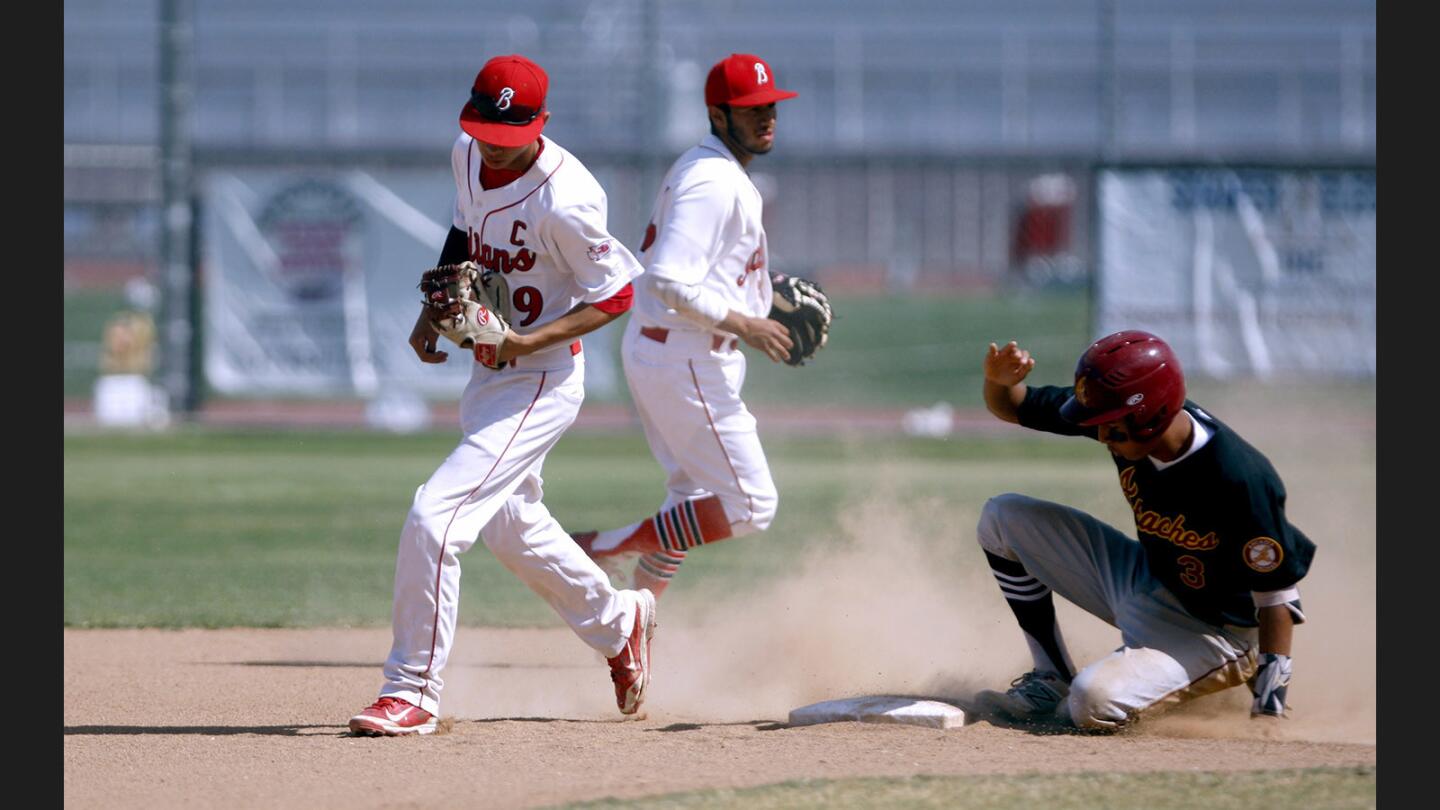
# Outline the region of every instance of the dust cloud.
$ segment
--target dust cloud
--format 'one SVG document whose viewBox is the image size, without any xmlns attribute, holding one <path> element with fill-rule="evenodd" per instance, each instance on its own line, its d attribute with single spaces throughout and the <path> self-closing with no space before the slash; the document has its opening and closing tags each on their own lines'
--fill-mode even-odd
<svg viewBox="0 0 1440 810">
<path fill-rule="evenodd" d="M 914 695 L 963 702 L 981 688 L 1006 688 L 1010 679 L 1031 668 L 1027 647 L 973 537 L 981 504 L 933 502 L 899 512 L 894 495 L 878 494 L 850 508 L 839 522 L 849 533 L 813 544 L 797 569 L 753 592 L 728 595 L 711 591 L 667 595 L 656 643 L 656 673 L 651 700 L 696 721 L 738 721 L 786 717 L 790 709 L 827 699 L 874 694 Z M 1136 732 L 1188 737 L 1228 737 L 1374 743 L 1376 719 L 1375 571 L 1373 489 L 1365 490 L 1364 473 L 1339 480 L 1323 468 L 1293 473 L 1291 516 L 1321 546 L 1310 574 L 1300 585 L 1307 622 L 1295 629 L 1291 714 L 1285 720 L 1250 719 L 1248 689 L 1233 689 L 1176 707 L 1139 725 Z M 1057 614 L 1074 660 L 1082 667 L 1120 646 L 1119 631 L 1057 597 Z M 949 545 L 935 542 L 937 530 L 959 540 Z"/>
<path fill-rule="evenodd" d="M 724 590 L 708 581 L 681 579 L 661 600 L 649 710 L 680 722 L 714 723 L 785 720 L 791 709 L 823 700 L 877 694 L 933 697 L 962 703 L 981 688 L 1002 688 L 1031 666 L 1026 645 L 974 539 L 982 498 L 921 501 L 876 487 L 842 512 L 840 536 L 799 538 L 807 550 L 783 572 L 743 590 Z M 1325 427 L 1333 413 L 1298 422 L 1248 421 L 1243 413 L 1231 423 L 1262 446 L 1288 485 L 1290 519 L 1318 543 L 1315 563 L 1300 588 L 1308 622 L 1295 630 L 1291 716 L 1283 720 L 1249 718 L 1249 691 L 1240 687 L 1184 704 L 1140 723 L 1134 732 L 1178 737 L 1270 739 L 1374 743 L 1376 734 L 1376 569 L 1374 424 L 1341 412 L 1345 430 Z M 466 697 L 493 710 L 498 702 L 535 716 L 614 716 L 593 681 L 604 670 L 597 653 L 591 666 L 560 683 L 537 675 L 523 694 L 477 695 L 469 683 Z M 1120 632 L 1057 597 L 1058 616 L 1073 658 L 1082 668 L 1120 645 Z M 869 481 L 903 480 L 871 467 Z M 1117 515 L 1099 515 L 1130 533 L 1134 530 Z M 761 536 L 728 542 L 774 542 Z M 1046 498 L 1044 485 L 1025 491 Z M 1114 481 L 1096 479 L 1097 492 Z"/>
</svg>

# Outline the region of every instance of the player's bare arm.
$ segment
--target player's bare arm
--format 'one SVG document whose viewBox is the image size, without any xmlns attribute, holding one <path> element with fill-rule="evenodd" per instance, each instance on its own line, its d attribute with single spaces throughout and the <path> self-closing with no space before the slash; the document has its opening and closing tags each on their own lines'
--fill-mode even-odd
<svg viewBox="0 0 1440 810">
<path fill-rule="evenodd" d="M 446 362 L 449 353 L 437 350 L 439 334 L 431 327 L 426 308 L 422 307 L 408 340 L 412 348 L 421 361 L 425 363 L 436 364 Z"/>
<path fill-rule="evenodd" d="M 1260 607 L 1257 611 L 1259 654 L 1257 671 L 1249 684 L 1254 697 L 1250 716 L 1277 718 L 1285 716 L 1288 687 L 1292 672 L 1292 663 L 1290 655 L 1294 623 L 1294 617 L 1287 605 Z"/>
<path fill-rule="evenodd" d="M 446 362 L 449 353 L 437 349 L 440 335 L 430 326 L 427 307 L 422 306 L 407 341 L 423 363 L 436 364 Z M 468 237 L 465 231 L 451 226 L 436 266 L 458 264 L 468 259 Z"/>
<path fill-rule="evenodd" d="M 531 354 L 561 343 L 571 341 L 597 329 L 614 320 L 624 313 L 610 314 L 583 302 L 559 318 L 525 335 L 509 332 L 499 357 L 502 363 L 520 356 Z"/>
<path fill-rule="evenodd" d="M 784 362 L 794 344 L 789 335 L 787 328 L 783 324 L 769 318 L 749 317 L 732 310 L 716 326 L 737 335 L 748 345 L 765 353 L 775 363 Z"/>
<path fill-rule="evenodd" d="M 1259 627 L 1259 652 L 1264 653 L 1271 653 L 1290 656 L 1294 624 L 1294 618 L 1289 608 L 1285 604 L 1259 608 L 1257 612 Z"/>
<path fill-rule="evenodd" d="M 1011 341 L 1002 348 L 998 348 L 995 343 L 990 343 L 983 363 L 984 379 L 983 395 L 987 407 L 995 416 L 1007 422 L 1018 423 L 1018 407 L 1024 400 L 1028 388 L 1023 381 L 1034 367 L 1035 361 L 1027 350 L 1019 348 L 1016 341 Z"/>
</svg>

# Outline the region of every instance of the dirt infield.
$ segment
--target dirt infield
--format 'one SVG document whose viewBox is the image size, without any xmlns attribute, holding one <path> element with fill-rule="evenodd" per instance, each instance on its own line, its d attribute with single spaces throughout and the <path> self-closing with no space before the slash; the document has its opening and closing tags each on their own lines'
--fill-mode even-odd
<svg viewBox="0 0 1440 810">
<path fill-rule="evenodd" d="M 627 798 L 704 787 L 740 787 L 800 778 L 1068 771 L 1232 770 L 1375 764 L 1374 713 L 1343 723 L 1313 713 L 1283 725 L 1245 720 L 1241 695 L 1217 695 L 1121 737 L 1045 736 L 982 724 L 947 731 L 850 723 L 794 728 L 783 725 L 789 707 L 835 694 L 815 694 L 813 684 L 786 692 L 760 670 L 747 682 L 744 666 L 708 676 L 687 650 L 693 640 L 656 638 L 657 673 L 646 720 L 622 721 L 614 709 L 604 663 L 563 629 L 503 630 L 462 628 L 447 676 L 444 733 L 425 738 L 357 739 L 346 735 L 345 720 L 375 696 L 388 630 L 64 630 L 64 787 L 67 807 L 234 807 L 533 806 L 610 797 Z M 714 692 L 712 701 L 693 699 L 699 688 Z M 729 694 L 717 688 L 711 677 L 729 680 Z"/>
<path fill-rule="evenodd" d="M 443 734 L 421 738 L 375 739 L 348 737 L 346 720 L 376 697 L 389 629 L 64 630 L 64 787 L 67 807 L 302 807 L 537 806 L 610 797 L 629 798 L 710 787 L 743 787 L 804 778 L 1058 772 L 1231 771 L 1376 764 L 1376 572 L 1374 418 L 1319 398 L 1299 415 L 1286 398 L 1279 418 L 1260 407 L 1218 407 L 1244 435 L 1261 436 L 1285 477 L 1294 518 L 1322 548 L 1302 587 L 1308 622 L 1296 630 L 1291 720 L 1250 721 L 1243 688 L 1207 697 L 1118 736 L 1043 735 L 981 723 L 947 731 L 850 723 L 793 728 L 783 725 L 790 709 L 821 700 L 865 694 L 910 694 L 956 699 L 1006 682 L 1029 665 L 1027 648 L 972 539 L 980 502 L 923 503 L 898 513 L 884 467 L 866 472 L 870 496 L 844 505 L 843 536 L 830 537 L 768 584 L 740 589 L 732 578 L 695 579 L 667 594 L 660 607 L 654 682 L 643 721 L 620 720 L 603 661 L 565 629 L 460 629 L 445 676 Z M 1074 659 L 1083 665 L 1115 648 L 1119 632 L 1059 599 L 1056 608 Z M 1093 508 L 1128 521 L 1125 502 L 1097 473 Z M 1033 474 L 1033 462 L 995 460 L 996 480 Z M 1051 490 L 1066 475 L 1063 469 L 1036 481 L 1035 492 Z M 1197 795 L 1195 805 L 1220 805 L 1224 797 Z"/>
</svg>

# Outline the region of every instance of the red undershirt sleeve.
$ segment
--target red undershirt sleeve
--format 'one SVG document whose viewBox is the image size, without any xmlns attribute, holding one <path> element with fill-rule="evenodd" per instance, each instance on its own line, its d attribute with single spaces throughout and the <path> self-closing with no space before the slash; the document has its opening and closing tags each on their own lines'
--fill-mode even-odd
<svg viewBox="0 0 1440 810">
<path fill-rule="evenodd" d="M 607 314 L 618 315 L 630 310 L 633 302 L 633 283 L 627 283 L 620 291 L 610 298 L 591 305 Z"/>
</svg>

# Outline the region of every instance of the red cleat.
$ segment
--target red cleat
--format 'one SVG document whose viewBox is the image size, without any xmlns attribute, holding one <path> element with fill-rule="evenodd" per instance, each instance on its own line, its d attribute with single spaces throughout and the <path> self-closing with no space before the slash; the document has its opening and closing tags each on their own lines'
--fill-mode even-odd
<svg viewBox="0 0 1440 810">
<path fill-rule="evenodd" d="M 349 728 L 354 734 L 366 736 L 401 736 L 415 734 L 430 734 L 437 730 L 437 719 L 428 712 L 406 701 L 394 697 L 386 696 L 380 698 L 361 713 L 349 719 Z"/>
<path fill-rule="evenodd" d="M 639 602 L 634 628 L 619 654 L 608 660 L 615 688 L 617 704 L 622 714 L 631 715 L 637 712 L 643 703 L 651 675 L 650 668 L 650 648 L 656 625 L 656 600 L 650 590 L 638 590 Z"/>
</svg>

